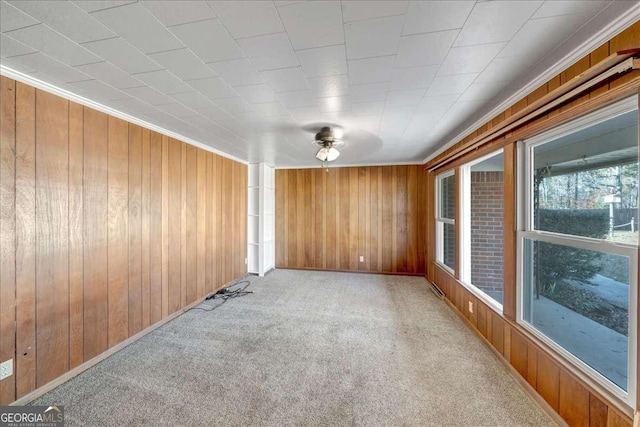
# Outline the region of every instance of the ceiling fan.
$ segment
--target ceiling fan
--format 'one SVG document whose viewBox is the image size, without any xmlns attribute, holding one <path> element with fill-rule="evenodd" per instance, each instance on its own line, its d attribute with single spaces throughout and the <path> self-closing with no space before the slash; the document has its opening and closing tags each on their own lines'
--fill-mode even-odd
<svg viewBox="0 0 640 427">
<path fill-rule="evenodd" d="M 344 141 L 342 140 L 343 134 L 342 129 L 325 126 L 315 135 L 315 139 L 314 143 L 321 147 L 316 154 L 316 158 L 322 162 L 331 162 L 335 160 L 339 157 L 340 153 L 336 147 L 340 147 L 344 145 Z"/>
</svg>

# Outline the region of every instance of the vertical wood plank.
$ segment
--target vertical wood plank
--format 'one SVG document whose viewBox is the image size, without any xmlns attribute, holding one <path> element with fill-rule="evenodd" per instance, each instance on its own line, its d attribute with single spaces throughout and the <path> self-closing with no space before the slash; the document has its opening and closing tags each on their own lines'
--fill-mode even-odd
<svg viewBox="0 0 640 427">
<path fill-rule="evenodd" d="M 408 271 L 407 260 L 407 242 L 408 244 L 407 227 L 408 219 L 409 215 L 407 209 L 408 202 L 407 177 L 408 175 L 407 166 L 396 166 L 396 212 L 394 216 L 396 220 L 395 234 L 396 236 L 396 260 L 394 263 L 394 271 L 403 273 Z"/>
<path fill-rule="evenodd" d="M 198 170 L 198 158 L 197 153 L 198 149 L 193 146 L 185 144 L 186 150 L 186 192 L 185 219 L 186 230 L 183 234 L 186 238 L 186 283 L 185 287 L 186 293 L 186 299 L 183 304 L 183 307 L 196 300 L 198 295 L 198 279 L 197 270 L 198 256 L 197 252 L 198 248 L 197 243 L 197 222 Z"/>
<path fill-rule="evenodd" d="M 340 253 L 339 256 L 339 269 L 343 270 L 347 270 L 351 267 L 349 262 L 350 254 L 350 231 L 352 224 L 351 225 L 350 206 L 350 201 L 349 168 L 340 168 L 338 172 L 339 182 L 338 187 L 339 200 L 338 204 L 339 210 L 338 218 L 339 224 L 339 232 L 338 236 Z"/>
<path fill-rule="evenodd" d="M 187 249 L 188 245 L 187 238 L 187 157 L 187 143 L 178 142 L 180 146 L 181 152 L 180 162 L 181 168 L 180 183 L 181 187 L 180 212 L 180 274 L 180 300 L 179 307 L 181 308 L 187 306 Z"/>
<path fill-rule="evenodd" d="M 16 294 L 16 268 L 15 261 L 16 250 L 15 197 L 16 185 L 15 181 L 16 117 L 16 92 L 15 81 L 0 75 L 0 357 L 2 361 L 15 358 L 16 340 L 15 330 L 16 314 L 15 302 Z M 15 400 L 15 393 L 16 389 L 15 375 L 0 381 L 0 405 L 6 405 Z"/>
<path fill-rule="evenodd" d="M 222 245 L 220 246 L 221 254 L 221 286 L 227 283 L 231 280 L 232 274 L 232 257 L 231 253 L 232 249 L 232 240 L 231 219 L 230 212 L 231 208 L 232 178 L 232 168 L 231 161 L 225 158 L 221 158 L 221 187 L 222 191 L 221 198 L 221 215 Z"/>
<path fill-rule="evenodd" d="M 141 330 L 142 324 L 142 221 L 141 217 L 142 203 L 141 173 L 142 161 L 142 130 L 140 126 L 129 124 L 129 171 L 128 180 L 129 188 L 128 223 L 129 235 L 128 244 L 129 259 L 128 310 L 129 336 L 133 336 Z"/>
<path fill-rule="evenodd" d="M 70 316 L 69 323 L 69 351 L 70 355 L 69 367 L 74 368 L 80 365 L 84 360 L 83 339 L 83 320 L 84 315 L 83 300 L 84 269 L 83 262 L 84 221 L 83 214 L 83 169 L 84 165 L 83 118 L 83 105 L 69 102 L 69 176 L 69 185 L 68 189 L 69 207 L 68 219 L 69 231 L 69 312 Z"/>
<path fill-rule="evenodd" d="M 181 252 L 182 196 L 182 143 L 173 139 L 169 139 L 168 174 L 168 226 L 169 230 L 168 235 L 168 312 L 172 313 L 178 310 L 181 306 Z"/>
<path fill-rule="evenodd" d="M 511 144 L 504 147 L 503 156 L 504 167 L 503 176 L 503 213 L 504 217 L 503 226 L 503 314 L 508 319 L 515 320 L 516 312 L 516 248 L 516 214 L 515 210 L 516 204 L 516 155 L 515 144 Z"/>
<path fill-rule="evenodd" d="M 590 393 L 589 398 L 589 427 L 599 427 L 607 425 L 608 407 L 598 398 Z"/>
<path fill-rule="evenodd" d="M 427 220 L 419 216 L 418 203 L 417 175 L 418 169 L 413 166 L 407 166 L 406 191 L 407 196 L 405 212 L 407 226 L 406 231 L 406 241 L 405 245 L 406 261 L 406 272 L 411 273 L 418 273 L 419 270 L 417 265 L 418 261 L 418 243 L 419 229 L 417 225 L 419 220 Z"/>
<path fill-rule="evenodd" d="M 216 243 L 214 246 L 214 267 L 215 289 L 219 288 L 223 283 L 223 275 L 222 266 L 223 260 L 222 207 L 222 189 L 225 184 L 222 180 L 222 159 L 219 155 L 214 155 L 214 181 L 217 185 L 214 185 L 214 207 L 212 220 L 214 224 L 213 228 L 215 233 L 214 240 Z"/>
<path fill-rule="evenodd" d="M 319 269 L 324 268 L 325 258 L 324 244 L 325 240 L 324 235 L 324 224 L 325 220 L 324 207 L 326 200 L 323 194 L 324 182 L 326 173 L 321 169 L 314 169 L 312 171 L 314 178 L 314 196 L 312 199 L 312 208 L 314 223 L 314 260 L 313 267 Z"/>
<path fill-rule="evenodd" d="M 69 228 L 68 221 L 69 207 L 68 188 L 69 158 L 69 102 L 63 99 L 37 89 L 36 97 L 36 292 L 37 368 L 36 372 L 37 386 L 41 386 L 63 374 L 69 369 Z"/>
<path fill-rule="evenodd" d="M 326 174 L 325 180 L 326 210 L 326 217 L 325 234 L 326 246 L 325 250 L 326 254 L 326 269 L 335 269 L 339 268 L 339 264 L 337 258 L 338 243 L 337 238 L 338 233 L 337 226 L 337 217 L 336 213 L 338 208 L 337 203 L 337 198 L 338 190 L 337 186 L 338 174 L 336 169 L 330 169 Z"/>
<path fill-rule="evenodd" d="M 589 426 L 589 417 L 590 403 L 588 390 L 582 386 L 569 374 L 564 369 L 560 371 L 559 388 L 559 413 L 564 420 L 571 426 Z"/>
<path fill-rule="evenodd" d="M 537 357 L 537 383 L 536 389 L 541 396 L 545 399 L 554 410 L 558 411 L 559 403 L 559 379 L 560 371 L 558 365 L 548 356 L 542 352 L 538 352 Z"/>
<path fill-rule="evenodd" d="M 142 157 L 141 164 L 141 235 L 142 257 L 141 261 L 142 275 L 141 281 L 142 285 L 141 294 L 141 304 L 142 330 L 151 325 L 150 310 L 151 289 L 150 280 L 150 244 L 151 206 L 150 202 L 151 198 L 150 187 L 151 164 L 150 149 L 150 131 L 147 129 L 142 129 L 141 153 Z"/>
<path fill-rule="evenodd" d="M 128 137 L 128 122 L 109 116 L 108 122 L 108 251 L 108 346 L 112 347 L 128 337 L 128 215 L 128 164 L 129 160 Z"/>
<path fill-rule="evenodd" d="M 166 317 L 169 313 L 169 283 L 170 281 L 168 257 L 169 258 L 169 180 L 170 173 L 169 166 L 169 138 L 163 135 L 161 138 L 162 150 L 162 198 L 161 205 L 162 241 L 162 266 L 161 270 L 162 282 L 162 318 Z"/>
<path fill-rule="evenodd" d="M 214 258 L 213 247 L 215 243 L 214 240 L 214 232 L 213 228 L 214 224 L 213 220 L 214 198 L 214 185 L 218 185 L 213 181 L 213 166 L 214 164 L 213 153 L 207 152 L 206 155 L 206 203 L 205 224 L 206 228 L 205 235 L 205 258 L 206 262 L 205 277 L 205 289 L 206 293 L 211 293 L 214 289 Z"/>
<path fill-rule="evenodd" d="M 357 271 L 359 263 L 358 242 L 359 220 L 359 211 L 358 202 L 359 198 L 358 194 L 359 190 L 358 169 L 359 168 L 353 167 L 349 169 L 348 183 L 349 181 L 349 203 L 348 212 L 349 218 L 348 265 L 348 269 L 352 271 Z"/>
<path fill-rule="evenodd" d="M 108 214 L 109 210 L 108 197 L 108 115 L 85 107 L 84 122 L 84 204 L 85 208 L 84 219 L 86 227 L 84 249 L 84 360 L 89 360 L 108 349 L 108 263 Z"/>
<path fill-rule="evenodd" d="M 387 272 L 393 271 L 393 243 L 396 239 L 391 236 L 394 234 L 393 225 L 394 221 L 393 217 L 394 209 L 394 196 L 395 190 L 394 185 L 394 172 L 393 167 L 384 167 L 382 170 L 382 198 L 380 201 L 381 205 L 382 223 L 382 232 L 381 236 L 382 252 L 382 263 L 380 271 Z"/>
<path fill-rule="evenodd" d="M 15 89 L 15 133 L 16 152 L 15 167 L 15 203 L 16 217 L 21 219 L 16 224 L 15 233 L 16 317 L 16 355 L 15 378 L 16 398 L 20 398 L 36 388 L 36 337 L 35 320 L 36 282 L 35 255 L 36 251 L 35 182 L 35 88 L 16 82 Z M 2 109 L 0 121 L 4 139 L 4 132 L 12 130 L 6 120 L 5 101 L 9 107 L 12 103 L 5 100 L 3 92 L 0 102 Z M 0 256 L 4 259 L 4 250 Z M 6 306 L 2 305 L 0 309 L 4 310 Z M 3 237 L 5 231 L 1 229 Z M 1 244 L 4 246 L 4 237 Z"/>
<path fill-rule="evenodd" d="M 511 336 L 511 364 L 523 378 L 527 379 L 528 371 L 528 344 L 526 339 L 519 333 L 513 330 Z"/>
<path fill-rule="evenodd" d="M 535 389 L 537 386 L 537 351 L 536 347 L 532 344 L 528 342 L 527 363 L 527 376 L 526 378 L 529 384 Z"/>
<path fill-rule="evenodd" d="M 361 167 L 357 168 L 358 180 L 358 188 L 357 192 L 358 196 L 357 201 L 358 202 L 357 209 L 359 214 L 358 223 L 358 228 L 357 237 L 358 241 L 357 250 L 357 256 L 364 256 L 364 262 L 360 262 L 358 258 L 357 270 L 366 271 L 368 263 L 367 242 L 368 211 L 367 200 L 368 196 L 367 187 L 367 168 Z"/>
<path fill-rule="evenodd" d="M 149 194 L 150 212 L 149 260 L 150 318 L 150 323 L 154 324 L 162 319 L 163 297 L 163 193 L 163 169 L 162 162 L 163 156 L 162 139 L 162 135 L 156 132 L 151 132 L 150 137 L 150 165 Z"/>
<path fill-rule="evenodd" d="M 197 297 L 203 297 L 206 293 L 206 228 L 207 212 L 206 208 L 207 196 L 207 188 L 206 184 L 207 170 L 207 152 L 201 149 L 197 149 L 197 208 L 196 212 L 197 228 L 196 234 L 197 244 Z"/>
<path fill-rule="evenodd" d="M 370 168 L 369 201 L 369 207 L 368 207 L 370 219 L 370 226 L 369 231 L 370 235 L 369 240 L 369 270 L 375 272 L 380 271 L 380 266 L 378 263 L 378 244 L 379 238 L 378 234 L 379 230 L 378 225 L 378 217 L 381 206 L 378 196 L 379 183 L 378 174 L 379 168 L 373 167 L 375 168 Z"/>
</svg>

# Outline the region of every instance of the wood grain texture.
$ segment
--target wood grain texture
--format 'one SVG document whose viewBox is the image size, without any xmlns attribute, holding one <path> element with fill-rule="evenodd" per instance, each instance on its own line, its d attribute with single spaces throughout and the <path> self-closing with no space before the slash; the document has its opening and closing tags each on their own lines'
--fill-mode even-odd
<svg viewBox="0 0 640 427">
<path fill-rule="evenodd" d="M 84 360 L 89 360 L 108 349 L 108 188 L 108 118 L 106 114 L 85 107 L 84 146 L 84 203 L 85 209 L 84 216 L 86 229 L 84 247 Z"/>
<path fill-rule="evenodd" d="M 83 292 L 84 280 L 84 209 L 83 205 L 84 199 L 83 195 L 84 189 L 83 181 L 84 151 L 83 131 L 84 123 L 84 110 L 81 105 L 74 103 L 69 103 L 69 160 L 69 170 L 68 174 L 69 184 L 68 190 L 69 206 L 68 216 L 69 236 L 69 346 L 70 357 L 69 365 L 71 369 L 80 365 L 84 360 L 84 324 Z"/>
<path fill-rule="evenodd" d="M 20 372 L 21 376 L 16 376 L 16 399 L 36 389 L 36 336 L 35 313 L 36 281 L 35 273 L 36 247 L 35 188 L 35 89 L 18 82 L 16 86 L 16 118 L 15 201 L 16 217 L 21 219 L 15 224 L 16 252 L 15 266 L 16 294 L 16 372 Z"/>
<path fill-rule="evenodd" d="M 128 337 L 129 327 L 128 311 L 129 307 L 129 296 L 128 283 L 129 279 L 128 256 L 128 242 L 129 238 L 128 223 L 129 218 L 128 209 L 129 201 L 128 197 L 129 187 L 128 179 L 129 169 L 129 150 L 128 123 L 124 121 L 113 117 L 109 117 L 108 124 L 108 239 L 108 346 L 112 347 Z"/>
<path fill-rule="evenodd" d="M 16 268 L 15 264 L 16 248 L 15 198 L 16 192 L 15 180 L 16 126 L 16 83 L 12 80 L 0 75 L 0 223 L 0 360 L 6 360 L 15 358 L 16 339 L 16 308 L 15 304 L 16 286 Z M 15 400 L 15 393 L 16 389 L 15 375 L 0 382 L 0 405 L 6 405 Z"/>
<path fill-rule="evenodd" d="M 0 360 L 14 359 L 14 375 L 0 381 L 0 405 L 8 404 L 68 372 L 185 307 L 187 286 L 190 301 L 245 275 L 247 166 L 170 138 L 1 76 L 0 79 Z M 189 267 L 189 281 L 183 280 L 183 262 Z M 221 231 L 223 212 L 227 231 Z"/>
<path fill-rule="evenodd" d="M 37 89 L 36 96 L 36 230 L 37 239 L 36 248 L 36 333 L 37 339 L 36 378 L 38 388 L 69 370 L 69 227 L 68 223 L 69 207 L 68 181 L 69 165 L 69 102 L 63 99 Z"/>
<path fill-rule="evenodd" d="M 560 373 L 559 386 L 559 413 L 566 422 L 572 426 L 589 426 L 589 415 L 590 403 L 588 390 L 581 385 L 577 380 L 563 369 Z"/>
<path fill-rule="evenodd" d="M 331 168 L 328 173 L 320 169 L 276 170 L 276 266 L 281 267 L 419 274 L 424 273 L 424 262 L 418 262 L 424 252 L 424 236 L 420 237 L 418 200 L 423 189 L 425 175 L 420 166 L 390 166 L 376 167 Z M 364 256 L 364 262 L 359 262 L 360 256 Z"/>
</svg>

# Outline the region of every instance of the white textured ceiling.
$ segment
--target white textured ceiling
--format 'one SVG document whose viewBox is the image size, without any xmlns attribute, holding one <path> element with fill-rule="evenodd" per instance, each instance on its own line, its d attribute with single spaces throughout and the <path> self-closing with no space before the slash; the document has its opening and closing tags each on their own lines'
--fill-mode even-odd
<svg viewBox="0 0 640 427">
<path fill-rule="evenodd" d="M 334 164 L 383 164 L 421 161 L 456 134 L 576 47 L 578 42 L 594 34 L 635 5 L 635 1 L 404 1 L 37 1 L 0 1 L 0 64 L 203 143 L 241 159 L 253 162 L 265 161 L 276 166 L 317 166 L 312 134 L 300 129 L 314 123 L 335 123 L 344 127 L 347 135 L 343 154 Z"/>
</svg>

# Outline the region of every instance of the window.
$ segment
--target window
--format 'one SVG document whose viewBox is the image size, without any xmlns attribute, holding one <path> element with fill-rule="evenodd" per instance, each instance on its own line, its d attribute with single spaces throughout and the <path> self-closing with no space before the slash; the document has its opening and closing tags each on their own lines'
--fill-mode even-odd
<svg viewBox="0 0 640 427">
<path fill-rule="evenodd" d="M 503 222 L 504 217 L 503 208 L 504 203 L 503 180 L 503 155 L 501 150 L 465 165 L 461 168 L 462 180 L 461 202 L 462 212 L 460 223 L 462 236 L 461 253 L 461 270 L 460 279 L 469 289 L 486 302 L 501 312 L 503 300 L 503 237 L 504 233 Z"/>
<path fill-rule="evenodd" d="M 455 176 L 453 170 L 437 177 L 436 182 L 436 195 L 437 193 L 436 204 L 436 261 L 446 266 L 449 270 L 453 272 L 455 268 L 455 252 L 456 248 L 455 239 L 455 211 L 456 207 L 455 194 Z"/>
<path fill-rule="evenodd" d="M 635 97 L 611 106 L 524 142 L 520 151 L 523 164 L 520 177 L 524 198 L 520 219 L 519 244 L 520 263 L 519 272 L 522 285 L 519 289 L 519 322 L 564 355 L 611 392 L 631 404 L 634 398 L 629 390 L 635 390 L 636 372 L 635 340 L 637 315 L 638 205 L 638 118 L 637 101 Z"/>
</svg>

